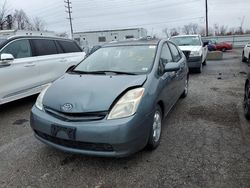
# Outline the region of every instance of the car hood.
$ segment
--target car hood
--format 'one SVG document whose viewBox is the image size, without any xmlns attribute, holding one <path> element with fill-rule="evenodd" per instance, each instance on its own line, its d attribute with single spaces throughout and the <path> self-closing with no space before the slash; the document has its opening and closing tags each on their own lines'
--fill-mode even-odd
<svg viewBox="0 0 250 188">
<path fill-rule="evenodd" d="M 202 47 L 200 46 L 179 46 L 179 48 L 183 51 L 200 51 Z"/>
<path fill-rule="evenodd" d="M 129 88 L 134 87 L 139 87 L 143 85 L 147 78 L 147 75 L 89 75 L 65 74 L 65 75 L 53 83 L 49 88 L 44 96 L 43 101 L 43 105 L 48 108 L 61 112 L 65 112 L 65 108 L 61 108 L 66 104 L 70 104 L 73 108 L 68 111 L 68 113 L 82 113 L 95 112 L 108 111 L 113 103 L 117 98 L 123 92 Z"/>
</svg>

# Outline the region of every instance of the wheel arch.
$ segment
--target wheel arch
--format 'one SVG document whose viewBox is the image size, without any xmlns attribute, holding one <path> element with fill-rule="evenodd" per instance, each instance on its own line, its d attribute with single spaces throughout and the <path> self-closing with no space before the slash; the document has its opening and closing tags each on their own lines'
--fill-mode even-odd
<svg viewBox="0 0 250 188">
<path fill-rule="evenodd" d="M 157 105 L 159 105 L 161 109 L 163 117 L 165 112 L 164 106 L 164 102 L 161 100 L 159 101 L 158 101 Z"/>
</svg>

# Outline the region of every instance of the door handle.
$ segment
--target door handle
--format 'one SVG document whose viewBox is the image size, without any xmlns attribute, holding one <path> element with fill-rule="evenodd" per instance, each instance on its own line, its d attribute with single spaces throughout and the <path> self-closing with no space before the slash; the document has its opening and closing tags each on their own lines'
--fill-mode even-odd
<svg viewBox="0 0 250 188">
<path fill-rule="evenodd" d="M 32 67 L 36 65 L 33 63 L 29 63 L 23 66 L 26 67 Z"/>
<path fill-rule="evenodd" d="M 67 62 L 67 59 L 63 59 L 61 60 L 59 61 L 61 62 Z"/>
</svg>

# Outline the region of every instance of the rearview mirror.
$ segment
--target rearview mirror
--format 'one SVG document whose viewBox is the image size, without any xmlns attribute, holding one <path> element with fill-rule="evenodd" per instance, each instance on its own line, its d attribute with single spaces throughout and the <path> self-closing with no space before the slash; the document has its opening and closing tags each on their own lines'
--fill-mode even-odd
<svg viewBox="0 0 250 188">
<path fill-rule="evenodd" d="M 180 65 L 177 63 L 172 63 L 170 62 L 166 64 L 164 68 L 164 71 L 167 72 L 171 72 L 180 70 Z"/>
<path fill-rule="evenodd" d="M 7 64 L 14 60 L 14 58 L 12 54 L 2 53 L 0 56 L 0 63 L 3 64 Z"/>
</svg>

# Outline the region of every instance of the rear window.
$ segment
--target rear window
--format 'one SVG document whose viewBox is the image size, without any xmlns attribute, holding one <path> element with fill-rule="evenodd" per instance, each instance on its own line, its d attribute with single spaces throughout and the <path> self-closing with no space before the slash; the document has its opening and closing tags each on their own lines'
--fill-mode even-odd
<svg viewBox="0 0 250 188">
<path fill-rule="evenodd" d="M 58 42 L 62 48 L 65 53 L 80 52 L 81 52 L 81 50 L 79 46 L 77 46 L 77 44 L 75 42 L 71 41 L 58 41 Z"/>
<path fill-rule="evenodd" d="M 39 56 L 48 55 L 57 54 L 57 49 L 54 41 L 53 40 L 43 39 L 32 39 L 32 42 L 35 48 L 35 56 Z"/>
</svg>

